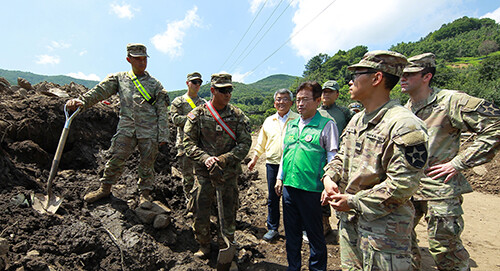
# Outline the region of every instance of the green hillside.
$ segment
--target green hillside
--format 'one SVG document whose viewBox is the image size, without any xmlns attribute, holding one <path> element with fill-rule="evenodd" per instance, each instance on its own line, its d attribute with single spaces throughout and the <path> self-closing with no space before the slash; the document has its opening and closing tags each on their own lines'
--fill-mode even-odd
<svg viewBox="0 0 500 271">
<path fill-rule="evenodd" d="M 298 78 L 293 76 L 279 74 L 270 76 L 250 84 L 245 84 L 237 82 L 234 83 L 234 91 L 231 99 L 231 103 L 237 106 L 244 111 L 251 120 L 252 125 L 254 128 L 260 125 L 266 117 L 276 112 L 273 106 L 273 95 L 276 90 L 283 88 L 290 88 Z M 199 93 L 200 96 L 208 100 L 210 99 L 210 83 L 201 86 Z M 188 90 L 186 89 L 168 92 L 171 101 L 176 97 L 184 94 Z"/>
<path fill-rule="evenodd" d="M 63 75 L 52 76 L 44 75 L 40 75 L 29 72 L 19 71 L 15 71 L 0 69 L 0 77 L 4 77 L 12 85 L 17 85 L 17 78 L 21 77 L 29 81 L 33 85 L 44 81 L 51 82 L 61 85 L 65 85 L 74 82 L 83 85 L 89 89 L 95 86 L 99 81 L 94 81 L 88 80 L 78 79 Z"/>
<path fill-rule="evenodd" d="M 402 42 L 390 47 L 389 49 L 403 54 L 408 57 L 427 52 L 433 52 L 437 58 L 437 72 L 431 85 L 440 88 L 456 89 L 500 104 L 500 95 L 498 91 L 500 87 L 500 25 L 491 19 L 480 19 L 464 17 L 447 24 L 442 25 L 440 29 L 430 33 L 425 37 L 415 42 Z M 337 80 L 341 87 L 339 99 L 339 104 L 346 105 L 351 102 L 348 92 L 349 73 L 347 69 L 348 65 L 358 62 L 367 50 L 367 46 L 357 46 L 347 51 L 339 50 L 335 55 L 331 56 L 324 54 L 319 54 L 308 61 L 303 74 L 304 78 L 297 82 L 295 86 L 303 80 L 316 80 L 321 83 L 330 79 Z M 399 99 L 403 104 L 409 98 L 400 92 L 400 86 L 398 84 L 391 94 L 392 98 Z"/>
</svg>

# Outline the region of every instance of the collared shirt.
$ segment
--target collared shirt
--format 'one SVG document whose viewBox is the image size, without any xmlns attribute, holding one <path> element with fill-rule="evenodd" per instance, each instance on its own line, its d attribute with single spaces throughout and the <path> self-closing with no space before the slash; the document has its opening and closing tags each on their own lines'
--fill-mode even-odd
<svg viewBox="0 0 500 271">
<path fill-rule="evenodd" d="M 488 101 L 453 90 L 437 89 L 432 90 L 428 98 L 413 104 L 410 99 L 405 106 L 426 123 L 429 136 L 429 167 L 451 161 L 452 165 L 458 170 L 469 168 L 488 162 L 493 158 L 500 145 L 500 109 Z M 419 200 L 439 199 L 452 198 L 473 191 L 463 174 L 459 172 L 446 183 L 444 183 L 445 176 L 434 180 L 428 176 L 422 179 L 422 188 L 415 194 L 414 199 Z M 468 148 L 460 152 L 460 137 L 463 130 L 477 133 L 476 138 Z"/>
<path fill-rule="evenodd" d="M 278 113 L 272 115 L 267 118 L 264 122 L 258 136 L 257 142 L 254 148 L 254 154 L 259 158 L 264 152 L 266 156 L 266 163 L 278 165 L 280 162 L 283 149 L 283 138 L 286 126 L 286 124 L 300 116 L 296 113 L 290 110 L 287 114 L 282 117 L 280 117 Z"/>
</svg>

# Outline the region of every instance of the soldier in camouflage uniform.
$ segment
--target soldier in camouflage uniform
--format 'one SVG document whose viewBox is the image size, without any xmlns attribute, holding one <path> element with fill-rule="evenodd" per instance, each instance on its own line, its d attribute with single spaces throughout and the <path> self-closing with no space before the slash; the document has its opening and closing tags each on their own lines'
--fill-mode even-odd
<svg viewBox="0 0 500 271">
<path fill-rule="evenodd" d="M 230 74 L 212 74 L 211 81 L 211 87 L 212 99 L 205 104 L 197 107 L 187 114 L 187 119 L 184 129 L 184 146 L 187 156 L 194 160 L 196 176 L 198 181 L 195 185 L 194 216 L 194 235 L 201 248 L 194 255 L 200 258 L 207 257 L 210 251 L 210 216 L 215 196 L 215 186 L 220 186 L 223 196 L 224 218 L 224 234 L 233 242 L 236 225 L 236 212 L 238 208 L 238 196 L 237 177 L 242 172 L 241 162 L 248 153 L 252 142 L 250 134 L 249 120 L 241 110 L 229 103 L 233 88 Z M 223 241 L 219 237 L 219 245 L 224 245 Z M 219 117 L 222 121 L 218 121 L 215 117 Z M 226 124 L 228 131 L 224 128 Z M 212 110 L 208 109 L 212 106 Z"/>
<path fill-rule="evenodd" d="M 389 51 L 373 51 L 365 54 L 360 63 L 348 67 L 353 73 L 352 79 L 349 83 L 351 98 L 362 103 L 366 110 L 354 115 L 341 137 L 341 145 L 339 153 L 325 168 L 323 180 L 325 187 L 322 197 L 323 204 L 329 203 L 335 210 L 340 212 L 339 238 L 342 270 L 411 270 L 411 230 L 413 225 L 414 211 L 410 198 L 418 188 L 427 159 L 427 137 L 425 125 L 408 110 L 389 98 L 390 91 L 398 82 L 407 61 L 403 55 Z"/>
<path fill-rule="evenodd" d="M 197 106 L 204 104 L 206 100 L 198 96 L 199 89 L 202 83 L 202 78 L 201 74 L 197 72 L 194 72 L 187 75 L 187 79 L 186 84 L 189 90 L 183 95 L 175 98 L 172 102 L 170 109 L 170 113 L 173 123 L 177 128 L 177 133 L 176 146 L 178 151 L 177 156 L 183 177 L 183 183 L 184 193 L 188 202 L 188 207 L 187 208 L 190 214 L 193 205 L 191 192 L 194 182 L 194 165 L 192 159 L 186 157 L 182 140 L 184 135 L 184 127 L 187 118 L 186 115 Z"/>
<path fill-rule="evenodd" d="M 429 86 L 436 71 L 435 56 L 431 53 L 426 53 L 409 58 L 410 65 L 405 68 L 401 83 L 402 91 L 410 95 L 410 99 L 406 105 L 418 117 L 426 123 L 429 135 L 429 166 L 426 177 L 421 180 L 422 186 L 412 198 L 416 209 L 415 226 L 424 215 L 428 225 L 429 249 L 439 270 L 469 270 L 469 255 L 462 243 L 460 236 L 464 226 L 462 203 L 462 194 L 471 192 L 472 188 L 465 178 L 461 171 L 490 161 L 494 156 L 500 144 L 500 109 L 489 102 L 457 91 L 433 88 Z M 460 144 L 460 136 L 463 131 L 468 131 L 476 134 L 476 138 L 470 146 L 459 154 Z M 413 231 L 413 266 L 418 271 L 421 267 L 421 260 L 415 231 Z"/>
<path fill-rule="evenodd" d="M 140 199 L 140 204 L 152 201 L 151 193 L 154 181 L 154 164 L 158 151 L 158 146 L 166 143 L 169 137 L 168 118 L 168 112 L 167 108 L 169 101 L 168 94 L 159 81 L 146 72 L 147 56 L 146 47 L 142 44 L 127 44 L 127 61 L 131 64 L 132 70 L 128 72 L 120 72 L 110 75 L 85 94 L 79 99 L 72 99 L 67 102 L 68 109 L 74 110 L 78 107 L 85 109 L 89 108 L 98 102 L 106 99 L 115 94 L 119 95 L 120 105 L 119 121 L 116 134 L 113 136 L 110 150 L 111 158 L 106 164 L 99 189 L 85 195 L 84 200 L 88 202 L 93 202 L 110 195 L 111 191 L 111 186 L 117 182 L 122 174 L 126 159 L 130 156 L 137 146 L 140 152 L 140 162 L 138 167 Z"/>
</svg>

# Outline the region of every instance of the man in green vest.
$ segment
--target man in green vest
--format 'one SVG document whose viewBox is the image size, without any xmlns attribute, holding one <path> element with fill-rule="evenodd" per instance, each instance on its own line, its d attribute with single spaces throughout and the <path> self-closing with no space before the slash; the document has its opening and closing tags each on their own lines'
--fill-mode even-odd
<svg viewBox="0 0 500 271">
<path fill-rule="evenodd" d="M 66 102 L 68 109 L 73 110 L 80 106 L 85 110 L 99 102 L 106 99 L 115 94 L 119 95 L 120 105 L 119 121 L 116 134 L 113 136 L 110 149 L 111 157 L 106 164 L 99 189 L 88 193 L 84 196 L 84 200 L 90 203 L 109 196 L 111 192 L 111 187 L 119 180 L 127 159 L 137 147 L 140 153 L 140 161 L 138 167 L 138 185 L 140 193 L 139 205 L 152 201 L 152 194 L 154 178 L 154 164 L 158 151 L 158 146 L 166 143 L 169 137 L 168 116 L 168 110 L 169 98 L 167 92 L 158 80 L 151 76 L 146 70 L 148 57 L 145 44 L 127 44 L 127 60 L 131 65 L 131 72 L 120 72 L 110 75 L 78 99 L 72 99 Z"/>
<path fill-rule="evenodd" d="M 183 176 L 182 180 L 184 192 L 187 202 L 188 217 L 192 215 L 193 197 L 191 193 L 195 179 L 194 176 L 194 165 L 192 160 L 186 156 L 182 140 L 183 140 L 184 133 L 183 129 L 187 119 L 186 115 L 197 106 L 204 104 L 206 100 L 198 96 L 199 89 L 202 83 L 202 78 L 201 74 L 197 72 L 194 72 L 187 75 L 186 84 L 188 88 L 187 92 L 183 95 L 175 98 L 172 102 L 170 113 L 172 119 L 172 123 L 177 127 L 177 132 L 176 147 L 178 151 L 177 156 L 180 166 L 180 170 Z"/>
<path fill-rule="evenodd" d="M 286 239 L 286 246 L 288 265 L 288 270 L 301 270 L 301 262 L 302 233 L 305 229 L 309 241 L 310 249 L 309 270 L 326 270 L 327 264 L 327 252 L 322 220 L 322 208 L 320 202 L 323 186 L 321 179 L 324 172 L 323 167 L 335 156 L 338 146 L 338 133 L 334 122 L 330 119 L 322 116 L 317 110 L 321 100 L 321 87 L 317 82 L 309 81 L 303 83 L 297 88 L 296 103 L 300 118 L 294 120 L 288 124 L 284 138 L 284 148 L 276 183 L 275 190 L 278 195 L 283 197 L 283 217 Z"/>
</svg>

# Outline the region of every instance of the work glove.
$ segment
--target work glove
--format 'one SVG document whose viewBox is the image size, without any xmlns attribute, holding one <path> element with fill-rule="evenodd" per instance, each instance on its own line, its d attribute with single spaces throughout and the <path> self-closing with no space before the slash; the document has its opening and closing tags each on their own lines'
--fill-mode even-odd
<svg viewBox="0 0 500 271">
<path fill-rule="evenodd" d="M 230 160 L 229 159 L 229 154 L 227 153 L 225 154 L 223 154 L 217 157 L 219 159 L 218 163 L 221 168 L 225 168 L 228 164 Z"/>
<path fill-rule="evenodd" d="M 209 172 L 209 178 L 212 184 L 212 185 L 216 186 L 224 183 L 225 181 L 223 177 L 223 171 L 221 167 L 220 167 L 218 163 L 215 163 L 210 167 Z"/>
</svg>

